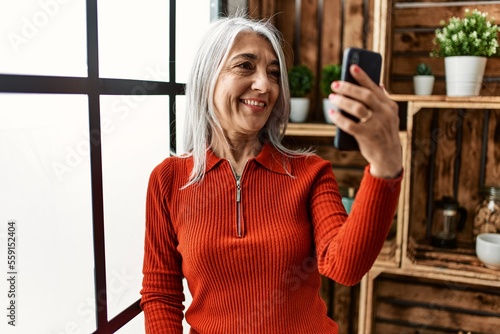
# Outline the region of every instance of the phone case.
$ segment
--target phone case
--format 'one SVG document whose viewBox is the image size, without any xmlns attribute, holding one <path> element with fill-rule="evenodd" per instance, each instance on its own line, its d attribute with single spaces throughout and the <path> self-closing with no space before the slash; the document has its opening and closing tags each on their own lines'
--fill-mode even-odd
<svg viewBox="0 0 500 334">
<path fill-rule="evenodd" d="M 358 48 L 347 48 L 344 52 L 342 66 L 341 80 L 355 84 L 359 84 L 351 75 L 348 68 L 353 64 L 358 64 L 378 86 L 380 82 L 380 78 L 382 62 L 382 58 L 379 53 L 364 49 Z M 334 145 L 338 150 L 350 151 L 359 150 L 358 144 L 355 138 L 338 128 L 334 139 Z M 360 121 L 357 118 L 344 111 L 340 110 L 341 113 L 347 117 L 356 121 Z"/>
</svg>

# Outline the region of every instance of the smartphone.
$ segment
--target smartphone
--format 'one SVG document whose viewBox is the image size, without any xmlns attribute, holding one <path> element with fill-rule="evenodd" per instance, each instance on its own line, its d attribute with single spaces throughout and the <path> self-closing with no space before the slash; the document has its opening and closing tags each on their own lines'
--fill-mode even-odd
<svg viewBox="0 0 500 334">
<path fill-rule="evenodd" d="M 346 48 L 343 55 L 341 76 L 341 80 L 355 84 L 359 84 L 350 74 L 349 69 L 352 64 L 358 64 L 377 85 L 380 83 L 380 79 L 382 62 L 382 58 L 380 54 L 376 52 L 359 48 Z M 337 128 L 334 143 L 335 148 L 345 151 L 359 151 L 359 147 L 355 138 L 343 131 L 338 126 Z M 344 111 L 338 110 L 345 116 L 359 123 L 359 119 Z"/>
</svg>

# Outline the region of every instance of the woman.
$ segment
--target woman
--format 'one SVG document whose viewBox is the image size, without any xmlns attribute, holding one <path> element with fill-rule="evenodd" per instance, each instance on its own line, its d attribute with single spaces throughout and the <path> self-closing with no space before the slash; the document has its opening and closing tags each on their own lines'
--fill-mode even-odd
<svg viewBox="0 0 500 334">
<path fill-rule="evenodd" d="M 335 94 L 330 97 L 339 107 L 360 118 L 372 116 L 366 123 L 355 123 L 332 110 L 331 118 L 336 124 L 357 139 L 362 153 L 368 162 L 356 200 L 348 217 L 344 209 L 330 163 L 311 153 L 290 151 L 280 143 L 289 115 L 289 95 L 285 61 L 278 32 L 269 22 L 257 22 L 241 17 L 220 19 L 212 24 L 197 54 L 187 87 L 187 155 L 166 158 L 151 174 L 147 197 L 146 230 L 142 298 L 147 333 L 182 333 L 183 305 L 182 279 L 186 277 L 193 300 L 185 315 L 193 333 L 255 333 L 262 334 L 291 333 L 339 333 L 336 323 L 326 316 L 326 306 L 319 296 L 320 273 L 346 286 L 356 284 L 373 264 L 389 230 L 398 200 L 402 169 L 396 104 L 355 65 L 350 69 L 362 88 L 343 82 L 331 83 Z"/>
</svg>

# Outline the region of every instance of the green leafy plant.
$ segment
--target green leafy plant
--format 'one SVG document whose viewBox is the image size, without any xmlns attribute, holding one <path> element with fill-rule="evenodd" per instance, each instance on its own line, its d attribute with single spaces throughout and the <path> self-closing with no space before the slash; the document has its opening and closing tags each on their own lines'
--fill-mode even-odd
<svg viewBox="0 0 500 334">
<path fill-rule="evenodd" d="M 337 64 L 328 64 L 323 67 L 321 76 L 320 87 L 322 94 L 324 97 L 328 97 L 329 94 L 332 93 L 330 86 L 332 82 L 340 79 L 341 77 L 341 66 Z"/>
<path fill-rule="evenodd" d="M 306 65 L 302 64 L 298 64 L 291 67 L 288 74 L 290 93 L 292 97 L 303 97 L 310 93 L 312 89 L 313 85 L 314 75 L 311 69 Z"/>
<path fill-rule="evenodd" d="M 494 20 L 487 20 L 487 14 L 474 9 L 471 13 L 470 9 L 465 9 L 465 18 L 451 17 L 447 23 L 443 20 L 440 23 L 442 27 L 437 29 L 433 40 L 434 46 L 431 56 L 437 57 L 460 56 L 473 56 L 490 57 L 496 54 L 499 45 L 497 37 L 497 33 L 499 30 L 498 26 L 494 24 Z"/>
<path fill-rule="evenodd" d="M 433 73 L 431 67 L 424 63 L 421 63 L 417 65 L 415 75 L 424 75 L 428 76 L 433 75 Z"/>
</svg>

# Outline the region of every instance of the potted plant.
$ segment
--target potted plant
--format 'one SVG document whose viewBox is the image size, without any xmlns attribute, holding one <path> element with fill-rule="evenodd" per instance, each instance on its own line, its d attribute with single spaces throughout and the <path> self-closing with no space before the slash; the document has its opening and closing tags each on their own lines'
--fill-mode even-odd
<svg viewBox="0 0 500 334">
<path fill-rule="evenodd" d="M 497 34 L 498 28 L 493 21 L 487 19 L 487 14 L 479 11 L 475 8 L 472 12 L 466 8 L 464 18 L 451 17 L 446 23 L 443 19 L 440 23 L 442 27 L 437 29 L 433 41 L 435 46 L 430 56 L 439 57 L 444 57 L 445 61 L 446 89 L 448 96 L 464 96 L 479 95 L 487 59 L 497 53 L 498 45 Z"/>
<path fill-rule="evenodd" d="M 433 74 L 432 69 L 428 65 L 424 63 L 419 63 L 416 68 L 415 74 L 413 77 L 414 89 L 415 95 L 431 95 L 432 93 L 435 78 Z"/>
<path fill-rule="evenodd" d="M 313 85 L 314 75 L 311 69 L 306 65 L 302 64 L 298 64 L 291 67 L 288 73 L 289 86 L 290 90 L 291 100 L 290 121 L 295 122 L 304 122 L 307 118 L 309 110 L 310 99 L 307 95 L 311 92 Z"/>
<path fill-rule="evenodd" d="M 328 97 L 332 92 L 331 88 L 331 84 L 333 81 L 340 80 L 341 76 L 341 65 L 335 64 L 326 64 L 322 69 L 320 85 L 321 92 L 323 97 L 323 107 L 324 117 L 327 123 L 332 123 L 329 116 L 328 111 L 334 107 L 329 100 Z"/>
</svg>

